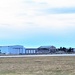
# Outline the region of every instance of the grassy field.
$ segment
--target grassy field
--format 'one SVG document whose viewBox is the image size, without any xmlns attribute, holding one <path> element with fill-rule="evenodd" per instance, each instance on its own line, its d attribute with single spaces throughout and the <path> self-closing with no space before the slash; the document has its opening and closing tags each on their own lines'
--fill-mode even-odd
<svg viewBox="0 0 75 75">
<path fill-rule="evenodd" d="M 0 58 L 0 75 L 75 75 L 75 57 L 30 57 L 32 58 L 28 57 L 24 57 L 26 58 Z"/>
</svg>

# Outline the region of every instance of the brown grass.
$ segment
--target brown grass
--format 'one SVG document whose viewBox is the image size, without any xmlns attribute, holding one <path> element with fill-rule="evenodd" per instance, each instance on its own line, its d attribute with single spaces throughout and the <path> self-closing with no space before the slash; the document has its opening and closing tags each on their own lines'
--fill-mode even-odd
<svg viewBox="0 0 75 75">
<path fill-rule="evenodd" d="M 75 57 L 26 57 L 24 58 L 0 58 L 0 75 L 75 75 Z"/>
</svg>

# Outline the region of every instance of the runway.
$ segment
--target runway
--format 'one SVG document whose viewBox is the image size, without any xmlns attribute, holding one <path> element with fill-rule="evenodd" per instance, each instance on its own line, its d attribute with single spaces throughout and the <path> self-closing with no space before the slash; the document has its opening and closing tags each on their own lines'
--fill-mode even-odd
<svg viewBox="0 0 75 75">
<path fill-rule="evenodd" d="M 47 56 L 45 57 L 50 56 L 75 56 L 75 54 L 46 54 L 44 55 L 16 55 L 4 56 L 0 56 L 0 58 L 10 58 L 23 57 L 42 57 Z"/>
</svg>

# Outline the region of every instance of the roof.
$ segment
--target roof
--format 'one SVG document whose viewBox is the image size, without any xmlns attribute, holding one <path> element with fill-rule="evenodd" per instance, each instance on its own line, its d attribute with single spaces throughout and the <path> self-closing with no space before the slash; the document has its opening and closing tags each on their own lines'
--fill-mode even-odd
<svg viewBox="0 0 75 75">
<path fill-rule="evenodd" d="M 13 45 L 11 46 L 7 46 L 10 48 L 25 48 L 21 45 Z"/>
<path fill-rule="evenodd" d="M 26 48 L 26 50 L 36 50 L 38 48 Z"/>
<path fill-rule="evenodd" d="M 53 46 L 41 46 L 38 48 L 53 48 L 51 47 L 56 48 Z"/>
</svg>

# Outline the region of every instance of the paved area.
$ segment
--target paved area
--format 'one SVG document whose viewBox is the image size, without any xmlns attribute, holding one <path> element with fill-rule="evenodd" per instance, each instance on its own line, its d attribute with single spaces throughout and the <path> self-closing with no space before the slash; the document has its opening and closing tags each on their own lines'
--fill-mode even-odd
<svg viewBox="0 0 75 75">
<path fill-rule="evenodd" d="M 46 55 L 16 55 L 4 56 L 0 56 L 0 58 L 13 57 L 38 57 L 41 56 L 39 57 L 46 56 L 75 56 L 75 54 L 46 54 L 48 55 L 44 54 Z"/>
</svg>

